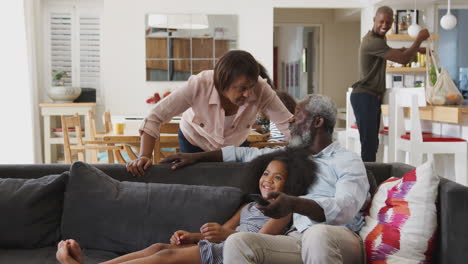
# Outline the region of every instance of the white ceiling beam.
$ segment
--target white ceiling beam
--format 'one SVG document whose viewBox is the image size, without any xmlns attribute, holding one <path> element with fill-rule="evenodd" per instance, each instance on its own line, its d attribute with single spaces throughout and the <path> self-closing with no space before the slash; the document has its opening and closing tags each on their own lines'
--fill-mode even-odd
<svg viewBox="0 0 468 264">
<path fill-rule="evenodd" d="M 360 21 L 361 17 L 361 9 L 359 8 L 350 8 L 346 9 L 335 9 L 334 12 L 334 17 L 336 22 L 345 22 Z"/>
<path fill-rule="evenodd" d="M 328 1 L 320 0 L 273 0 L 273 7 L 276 8 L 362 8 L 370 4 L 372 4 L 373 0 L 326 0 Z"/>
</svg>

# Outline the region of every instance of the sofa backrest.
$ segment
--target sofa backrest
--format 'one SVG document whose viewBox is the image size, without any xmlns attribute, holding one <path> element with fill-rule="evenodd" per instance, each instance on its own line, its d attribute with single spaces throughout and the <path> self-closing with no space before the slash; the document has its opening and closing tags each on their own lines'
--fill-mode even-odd
<svg viewBox="0 0 468 264">
<path fill-rule="evenodd" d="M 92 164 L 96 167 L 117 180 L 123 181 L 140 182 L 179 183 L 194 185 L 227 186 L 237 187 L 247 192 L 252 191 L 252 184 L 256 189 L 256 184 L 249 179 L 247 179 L 245 163 L 200 163 L 173 171 L 168 164 L 153 165 L 144 177 L 134 177 L 126 171 L 124 164 Z M 55 174 L 59 174 L 70 169 L 70 164 L 29 164 L 27 165 L 0 165 L 0 178 L 37 178 L 48 175 Z M 376 163 L 368 162 L 364 164 L 368 170 L 372 171 L 378 185 L 380 184 L 391 176 L 400 177 L 414 168 L 412 166 L 400 163 Z"/>
<path fill-rule="evenodd" d="M 216 163 L 208 162 L 206 163 L 200 163 L 176 170 L 171 170 L 169 164 L 162 164 L 151 167 L 143 177 L 135 177 L 126 171 L 125 165 L 121 164 L 92 164 L 97 168 L 113 178 L 120 181 L 162 183 L 194 185 L 221 186 L 228 186 L 237 187 L 247 193 L 257 192 L 258 180 L 248 178 L 246 172 L 246 163 Z M 55 174 L 59 174 L 70 169 L 70 165 L 66 164 L 31 164 L 27 165 L 0 165 L 0 178 L 37 178 L 48 175 Z"/>
</svg>

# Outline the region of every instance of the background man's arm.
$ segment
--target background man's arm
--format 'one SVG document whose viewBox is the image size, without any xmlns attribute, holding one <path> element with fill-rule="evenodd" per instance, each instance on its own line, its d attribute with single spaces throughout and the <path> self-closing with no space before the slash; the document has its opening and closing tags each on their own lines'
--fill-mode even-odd
<svg viewBox="0 0 468 264">
<path fill-rule="evenodd" d="M 396 62 L 401 64 L 405 64 L 409 63 L 414 56 L 415 56 L 418 51 L 420 51 L 420 46 L 423 41 L 427 39 L 430 35 L 427 29 L 422 29 L 419 33 L 416 39 L 410 48 L 392 49 L 388 50 L 384 55 L 384 59 Z"/>
</svg>

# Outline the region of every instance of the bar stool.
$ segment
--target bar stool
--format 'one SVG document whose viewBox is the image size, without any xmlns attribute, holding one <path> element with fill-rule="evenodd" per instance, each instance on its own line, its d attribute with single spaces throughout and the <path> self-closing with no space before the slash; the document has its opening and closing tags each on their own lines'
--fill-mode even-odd
<svg viewBox="0 0 468 264">
<path fill-rule="evenodd" d="M 454 154 L 455 158 L 455 176 L 456 182 L 464 185 L 468 185 L 467 166 L 468 155 L 466 140 L 459 138 L 449 137 L 426 132 L 422 133 L 419 111 L 420 101 L 426 101 L 418 97 L 418 95 L 409 91 L 418 88 L 407 88 L 393 91 L 390 96 L 390 115 L 394 115 L 390 119 L 395 121 L 394 131 L 390 131 L 390 137 L 394 142 L 395 152 L 391 153 L 397 162 L 406 162 L 406 153 L 409 153 L 409 164 L 413 166 L 418 166 L 423 163 L 423 155 L 428 159 L 433 159 L 435 154 Z M 410 93 L 410 123 L 411 127 L 408 134 L 405 127 L 404 107 L 408 106 L 408 100 L 402 98 L 407 98 Z"/>
</svg>

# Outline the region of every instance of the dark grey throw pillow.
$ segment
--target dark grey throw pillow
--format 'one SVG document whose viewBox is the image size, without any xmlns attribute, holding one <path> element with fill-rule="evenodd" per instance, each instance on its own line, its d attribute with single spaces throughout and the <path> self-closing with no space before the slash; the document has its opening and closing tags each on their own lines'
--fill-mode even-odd
<svg viewBox="0 0 468 264">
<path fill-rule="evenodd" d="M 368 179 L 370 188 L 369 187 L 369 191 L 372 197 L 375 193 L 378 187 L 375 177 L 374 173 L 371 170 L 367 169 L 366 170 Z"/>
<path fill-rule="evenodd" d="M 36 179 L 0 178 L 0 248 L 36 248 L 50 246 L 60 239 L 60 223 L 61 219 L 64 194 L 68 172 L 61 175 L 54 175 L 46 176 Z"/>
<path fill-rule="evenodd" d="M 208 222 L 224 223 L 234 214 L 240 205 L 242 194 L 241 189 L 230 187 L 218 187 L 170 184 L 127 182 L 120 182 L 109 177 L 105 173 L 90 165 L 80 162 L 76 162 L 71 166 L 69 183 L 65 195 L 62 229 L 63 239 L 72 238 L 77 240 L 82 247 L 125 253 L 136 251 L 158 242 L 169 243 L 170 236 L 176 231 L 180 229 L 198 233 L 201 225 Z"/>
</svg>

